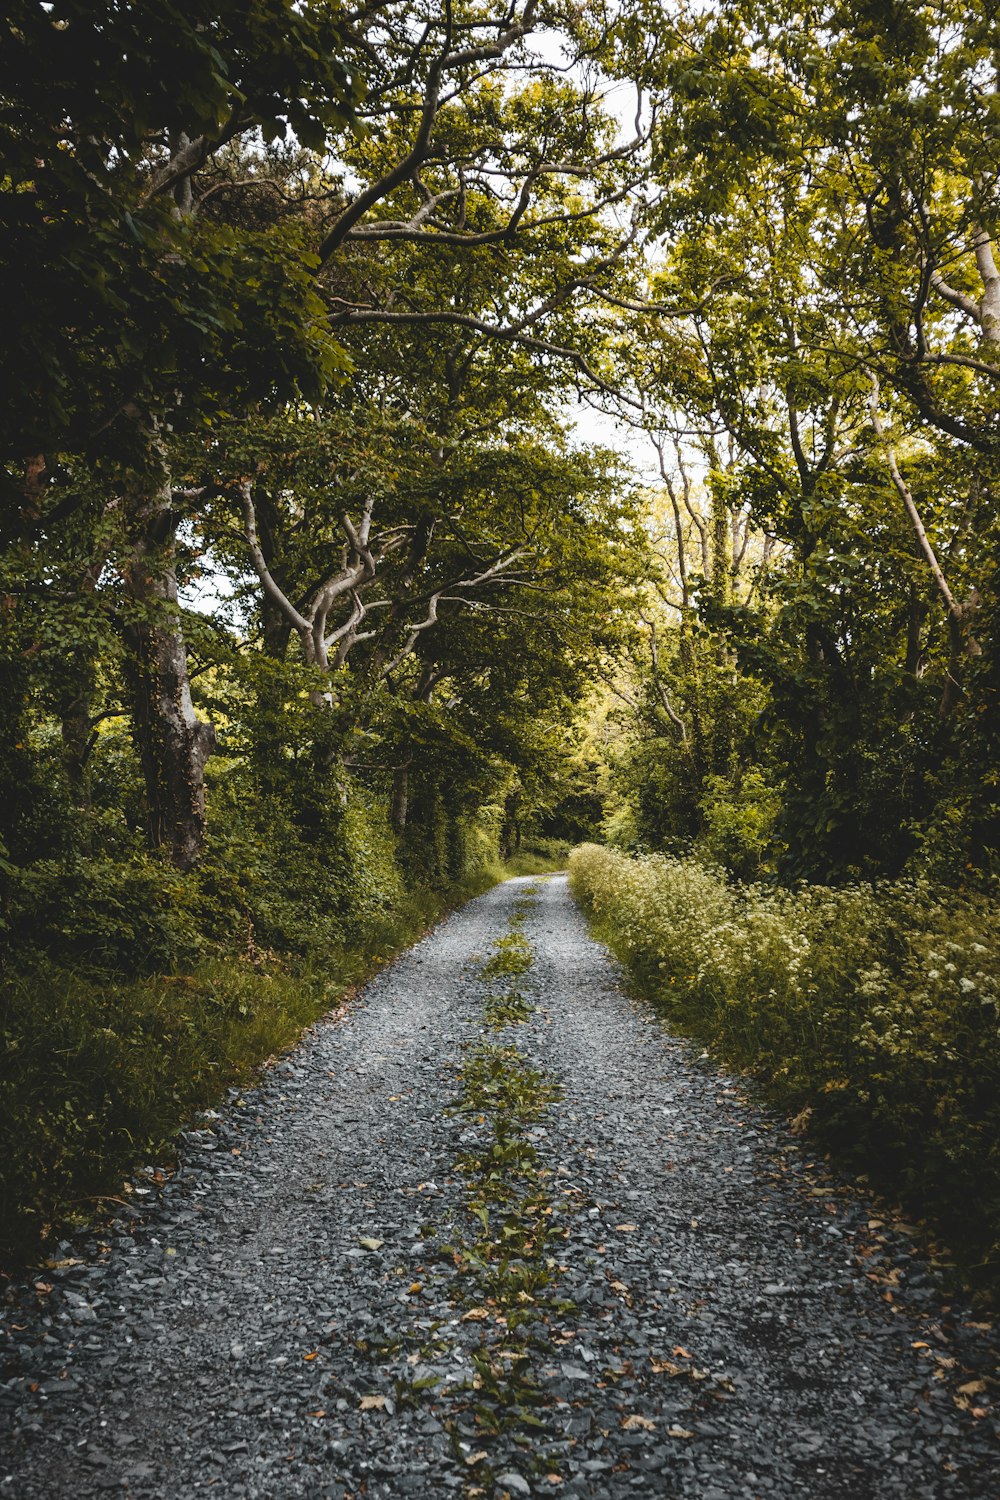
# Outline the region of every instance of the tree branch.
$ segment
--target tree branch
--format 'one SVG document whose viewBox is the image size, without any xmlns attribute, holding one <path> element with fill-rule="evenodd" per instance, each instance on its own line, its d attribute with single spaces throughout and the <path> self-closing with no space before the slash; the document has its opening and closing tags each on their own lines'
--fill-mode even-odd
<svg viewBox="0 0 1000 1500">
<path fill-rule="evenodd" d="M 879 412 L 879 388 L 877 378 L 873 375 L 869 406 L 873 428 L 886 456 L 887 465 L 894 485 L 902 501 L 912 524 L 919 548 L 928 566 L 951 617 L 965 632 L 967 653 L 971 655 L 981 655 L 979 646 L 967 632 L 966 612 L 961 604 L 955 599 L 922 521 L 911 491 L 900 473 L 892 444 L 888 441 Z"/>
</svg>

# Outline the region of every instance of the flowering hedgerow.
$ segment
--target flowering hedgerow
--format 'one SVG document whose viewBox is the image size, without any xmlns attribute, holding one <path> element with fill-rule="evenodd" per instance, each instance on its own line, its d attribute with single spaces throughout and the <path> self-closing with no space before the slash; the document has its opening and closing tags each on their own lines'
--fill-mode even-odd
<svg viewBox="0 0 1000 1500">
<path fill-rule="evenodd" d="M 880 1185 L 901 1195 L 947 1231 L 968 1272 L 984 1283 L 1000 1283 L 1000 931 L 992 905 L 985 898 L 943 890 L 918 879 L 834 888 L 806 886 L 794 890 L 731 883 L 722 872 L 697 861 L 656 855 L 636 857 L 586 844 L 570 857 L 571 889 L 603 937 L 677 1024 L 711 1042 L 722 1057 L 756 1074 L 778 1105 L 807 1119 L 820 1138 L 865 1167 Z"/>
</svg>

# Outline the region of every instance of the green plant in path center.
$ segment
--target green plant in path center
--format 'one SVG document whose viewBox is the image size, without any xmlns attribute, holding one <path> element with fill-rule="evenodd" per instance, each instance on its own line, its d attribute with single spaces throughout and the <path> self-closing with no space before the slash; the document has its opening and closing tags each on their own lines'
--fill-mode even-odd
<svg viewBox="0 0 1000 1500">
<path fill-rule="evenodd" d="M 532 955 L 530 944 L 519 931 L 512 931 L 496 941 L 492 956 L 483 967 L 482 976 L 488 980 L 504 977 L 514 978 L 526 972 L 531 967 Z"/>
<path fill-rule="evenodd" d="M 533 1347 L 544 1344 L 539 1323 L 561 1306 L 552 1291 L 557 1269 L 552 1243 L 566 1234 L 556 1223 L 547 1187 L 549 1175 L 530 1132 L 562 1092 L 555 1080 L 531 1064 L 513 1041 L 496 1035 L 528 1022 L 535 1008 L 527 997 L 509 982 L 530 969 L 533 955 L 528 941 L 518 929 L 534 902 L 520 901 L 511 919 L 511 930 L 499 939 L 481 972 L 484 981 L 507 981 L 487 994 L 483 1017 L 487 1035 L 468 1049 L 461 1073 L 462 1093 L 453 1111 L 469 1120 L 474 1138 L 454 1164 L 466 1183 L 467 1224 L 457 1248 L 468 1277 L 469 1314 L 482 1314 L 483 1339 L 473 1356 L 477 1397 L 473 1410 L 478 1427 L 486 1435 L 546 1428 L 538 1409 L 544 1397 L 534 1371 Z M 541 1459 L 550 1472 L 554 1461 Z"/>
</svg>

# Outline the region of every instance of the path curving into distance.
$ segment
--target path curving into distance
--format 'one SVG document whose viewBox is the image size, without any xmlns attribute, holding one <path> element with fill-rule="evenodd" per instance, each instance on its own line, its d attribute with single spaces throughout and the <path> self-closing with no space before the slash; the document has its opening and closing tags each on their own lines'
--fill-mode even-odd
<svg viewBox="0 0 1000 1500">
<path fill-rule="evenodd" d="M 382 973 L 344 1013 L 321 1021 L 293 1053 L 184 1143 L 181 1170 L 158 1199 L 9 1299 L 0 1332 L 0 1497 L 35 1500 L 114 1494 L 142 1497 L 349 1497 L 682 1497 L 686 1500 L 991 1500 L 1000 1493 L 999 1432 L 991 1403 L 998 1337 L 957 1302 L 944 1300 L 904 1234 L 890 1232 L 773 1116 L 748 1103 L 741 1086 L 692 1052 L 626 995 L 559 878 L 511 881 L 465 907 Z"/>
</svg>

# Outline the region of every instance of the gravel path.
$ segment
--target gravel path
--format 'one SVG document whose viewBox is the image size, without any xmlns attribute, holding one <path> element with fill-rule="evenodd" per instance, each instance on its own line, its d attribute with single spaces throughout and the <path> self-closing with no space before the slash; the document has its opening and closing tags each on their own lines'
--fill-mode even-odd
<svg viewBox="0 0 1000 1500">
<path fill-rule="evenodd" d="M 994 1500 L 1000 1493 L 1000 1451 L 993 1407 L 998 1337 L 957 1302 L 943 1300 L 906 1235 L 887 1227 L 781 1124 L 625 996 L 611 960 L 591 939 L 560 878 L 508 882 L 455 915 L 378 977 L 344 1014 L 321 1021 L 294 1053 L 185 1141 L 180 1172 L 160 1191 L 152 1181 L 107 1236 L 64 1251 L 66 1263 L 11 1294 L 0 1329 L 0 1496 L 42 1500 L 115 1493 L 138 1497 L 374 1497 L 674 1496 L 692 1500 Z M 483 976 L 483 963 L 508 933 L 523 933 L 534 961 L 524 974 Z"/>
</svg>

